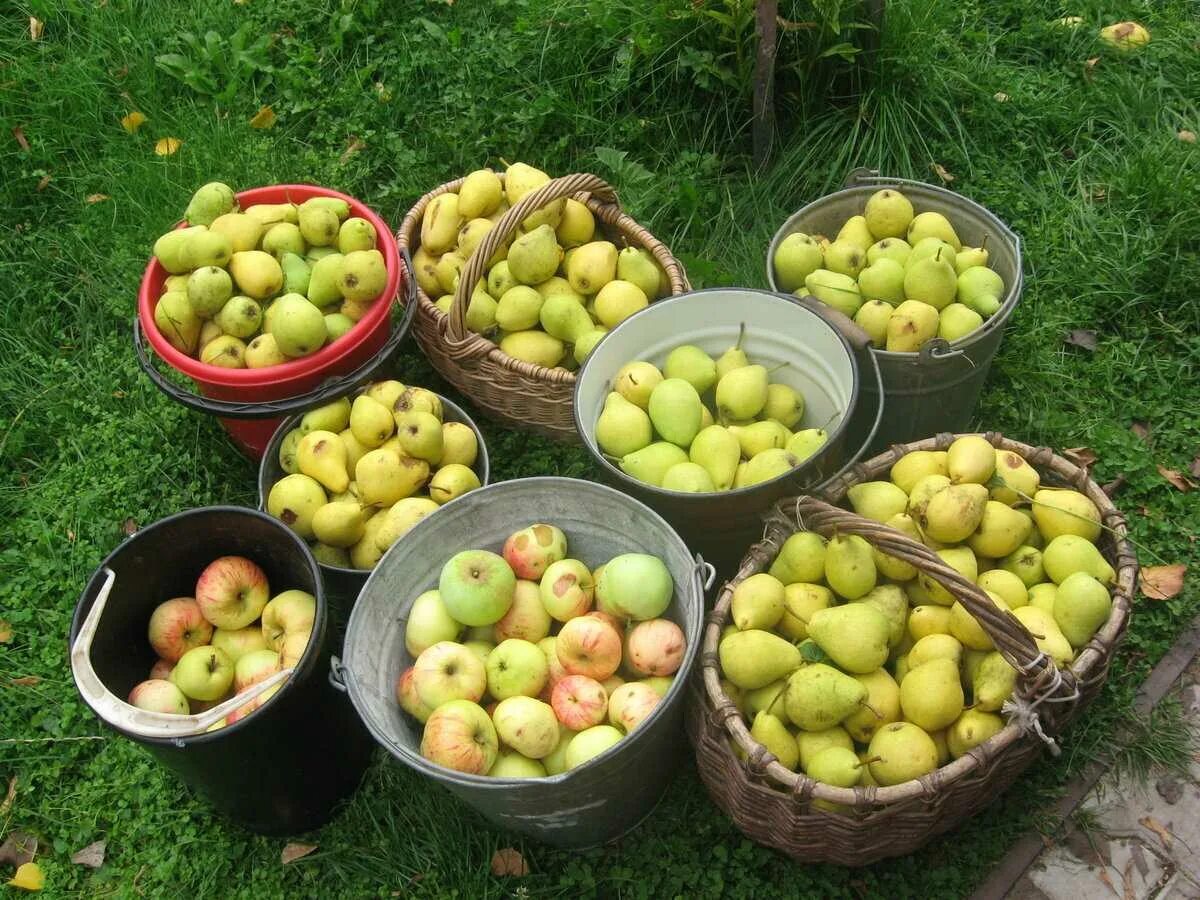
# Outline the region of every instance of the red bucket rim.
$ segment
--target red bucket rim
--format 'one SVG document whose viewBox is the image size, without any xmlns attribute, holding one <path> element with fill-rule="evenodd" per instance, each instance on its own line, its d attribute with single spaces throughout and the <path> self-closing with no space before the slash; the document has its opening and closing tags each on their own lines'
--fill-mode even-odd
<svg viewBox="0 0 1200 900">
<path fill-rule="evenodd" d="M 359 200 L 333 189 L 306 184 L 283 184 L 247 189 L 236 194 L 240 207 L 262 203 L 282 203 L 322 196 L 346 200 L 353 215 L 369 220 L 376 230 L 377 245 L 384 257 L 388 278 L 380 298 L 346 335 L 311 355 L 273 366 L 255 369 L 233 369 L 204 363 L 177 350 L 160 333 L 154 321 L 154 311 L 161 293 L 161 286 L 168 274 L 155 257 L 151 256 L 142 276 L 138 299 L 138 314 L 143 329 L 157 355 L 173 368 L 200 382 L 230 387 L 254 387 L 308 375 L 334 364 L 351 352 L 388 317 L 399 286 L 401 267 L 398 247 L 394 236 L 382 218 Z M 185 227 L 187 223 L 181 220 L 175 225 L 176 229 Z"/>
</svg>

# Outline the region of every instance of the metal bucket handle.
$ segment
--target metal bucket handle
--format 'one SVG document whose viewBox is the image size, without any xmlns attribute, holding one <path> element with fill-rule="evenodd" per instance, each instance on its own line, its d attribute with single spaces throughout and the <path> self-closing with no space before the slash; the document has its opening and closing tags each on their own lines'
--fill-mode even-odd
<svg viewBox="0 0 1200 900">
<path fill-rule="evenodd" d="M 257 698 L 269 689 L 287 680 L 293 672 L 292 668 L 283 669 L 219 705 L 197 715 L 179 715 L 140 709 L 125 702 L 108 690 L 96 673 L 90 658 L 91 646 L 116 578 L 115 572 L 110 567 L 103 567 L 104 580 L 70 651 L 72 671 L 81 695 L 102 719 L 119 728 L 152 738 L 183 738 L 205 733 L 209 727 L 232 712 Z"/>
</svg>

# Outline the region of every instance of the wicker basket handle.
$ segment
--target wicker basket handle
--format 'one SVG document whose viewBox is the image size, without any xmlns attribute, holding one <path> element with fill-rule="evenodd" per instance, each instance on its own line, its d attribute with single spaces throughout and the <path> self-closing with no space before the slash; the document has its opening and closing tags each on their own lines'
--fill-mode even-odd
<svg viewBox="0 0 1200 900">
<path fill-rule="evenodd" d="M 457 345 L 457 356 L 482 356 L 495 346 L 492 341 L 468 331 L 465 324 L 465 317 L 474 285 L 483 275 L 488 261 L 502 244 L 517 233 L 520 224 L 534 212 L 555 200 L 571 197 L 579 192 L 590 193 L 598 199 L 615 205 L 618 201 L 615 191 L 608 183 L 596 176 L 586 173 L 577 173 L 553 179 L 527 194 L 506 212 L 485 236 L 461 270 L 457 289 L 445 322 L 445 338 L 449 345 Z"/>
</svg>

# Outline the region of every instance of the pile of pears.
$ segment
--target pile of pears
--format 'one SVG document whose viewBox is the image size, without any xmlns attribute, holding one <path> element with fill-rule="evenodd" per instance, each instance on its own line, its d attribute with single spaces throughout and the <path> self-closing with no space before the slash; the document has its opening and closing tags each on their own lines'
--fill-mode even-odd
<svg viewBox="0 0 1200 900">
<path fill-rule="evenodd" d="M 574 371 L 609 328 L 671 291 L 668 277 L 649 251 L 635 247 L 620 248 L 597 233 L 594 215 L 584 203 L 565 197 L 540 208 L 521 223 L 519 233 L 499 247 L 488 262 L 486 275 L 473 286 L 464 320 L 468 330 L 492 338 L 508 356 L 548 368 L 560 367 Z M 511 205 L 551 180 L 547 173 L 519 161 L 508 166 L 503 177 L 488 168 L 467 174 L 458 191 L 438 195 L 429 203 L 421 223 L 420 244 L 413 256 L 419 286 L 443 313 L 448 313 L 458 286 L 460 272 L 477 247 Z"/>
<path fill-rule="evenodd" d="M 221 182 L 202 185 L 191 198 L 184 216 L 189 226 L 166 233 L 155 242 L 153 254 L 169 274 L 153 314 L 157 328 L 174 348 L 207 364 L 228 368 L 265 368 L 309 355 L 348 333 L 383 293 L 388 275 L 372 222 L 351 215 L 347 201 L 331 197 L 313 197 L 301 203 L 259 204 L 240 209 L 233 190 Z"/>
<path fill-rule="evenodd" d="M 716 360 L 696 345 L 683 344 L 668 352 L 662 369 L 645 360 L 630 362 L 618 371 L 594 430 L 598 447 L 632 478 L 668 490 L 689 493 L 726 491 L 750 486 L 781 476 L 804 462 L 826 443 L 828 436 L 823 427 L 791 431 L 805 417 L 804 395 L 788 385 L 770 382 L 768 368 L 751 362 L 741 345 L 745 329 L 743 324 L 738 340 Z"/>
<path fill-rule="evenodd" d="M 272 486 L 267 499 L 267 511 L 309 542 L 318 561 L 328 566 L 371 570 L 390 546 L 441 505 L 482 486 L 474 467 L 479 449 L 474 429 L 464 423 L 443 421 L 443 404 L 438 394 L 391 379 L 371 384 L 351 402 L 347 396 L 307 412 L 281 442 L 278 458 L 285 475 Z"/>
<path fill-rule="evenodd" d="M 832 786 L 893 785 L 920 777 L 988 740 L 1005 726 L 1001 708 L 1012 694 L 1018 674 L 994 647 L 987 632 L 955 596 L 911 564 L 878 551 L 860 536 L 835 534 L 830 540 L 804 530 L 788 536 L 768 570 L 738 583 L 731 600 L 731 620 L 718 646 L 724 689 L 750 722 L 751 734 L 787 768 Z M 1087 496 L 1073 490 L 1041 487 L 1039 473 L 1014 451 L 997 449 L 980 436 L 963 436 L 944 451 L 911 451 L 892 467 L 889 481 L 864 482 L 849 489 L 848 500 L 858 514 L 884 523 L 933 549 L 947 564 L 983 589 L 993 604 L 1012 613 L 1045 655 L 1064 668 L 1109 618 L 1114 571 L 1094 544 L 1101 534 L 1100 512 Z"/>
<path fill-rule="evenodd" d="M 964 247 L 951 222 L 943 214 L 930 211 L 916 213 L 910 200 L 898 190 L 882 189 L 868 199 L 863 214 L 849 218 L 832 241 L 822 235 L 790 234 L 780 243 L 773 260 L 777 286 L 798 296 L 811 296 L 850 317 L 869 334 L 874 347 L 896 352 L 915 352 L 934 337 L 953 342 L 974 332 L 999 309 L 1006 291 L 1002 277 L 988 266 L 987 237 L 979 247 Z"/>
</svg>

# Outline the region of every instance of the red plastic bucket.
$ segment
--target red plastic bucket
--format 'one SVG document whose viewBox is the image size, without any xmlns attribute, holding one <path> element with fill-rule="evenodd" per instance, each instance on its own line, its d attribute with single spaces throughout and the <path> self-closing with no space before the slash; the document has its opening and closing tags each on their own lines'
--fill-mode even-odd
<svg viewBox="0 0 1200 900">
<path fill-rule="evenodd" d="M 311 355 L 274 366 L 256 369 L 234 369 L 206 364 L 175 349 L 160 333 L 154 322 L 154 311 L 168 273 L 153 256 L 145 269 L 139 293 L 137 318 L 134 323 L 134 343 L 142 368 L 164 393 L 187 407 L 218 416 L 233 441 L 252 458 L 259 459 L 283 417 L 324 402 L 328 398 L 344 394 L 369 378 L 376 368 L 390 356 L 405 335 L 416 306 L 412 298 L 415 287 L 411 265 L 405 254 L 403 265 L 394 236 L 382 219 L 360 201 L 334 190 L 315 186 L 290 184 L 250 189 L 236 195 L 240 206 L 303 201 L 320 195 L 347 201 L 351 215 L 366 219 L 375 227 L 378 248 L 383 255 L 389 276 L 382 296 L 345 336 Z M 143 343 L 146 339 L 160 359 L 195 382 L 199 395 L 168 380 L 153 364 Z M 404 316 L 395 328 L 391 327 L 391 308 L 402 279 L 405 283 Z"/>
</svg>

